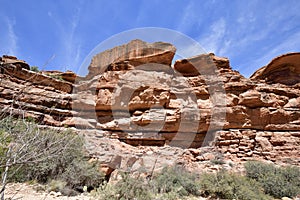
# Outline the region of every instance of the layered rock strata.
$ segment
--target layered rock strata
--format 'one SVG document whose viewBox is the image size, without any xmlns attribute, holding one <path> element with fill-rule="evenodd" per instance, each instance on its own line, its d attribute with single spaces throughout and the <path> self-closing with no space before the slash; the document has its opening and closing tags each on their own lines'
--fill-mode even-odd
<svg viewBox="0 0 300 200">
<path fill-rule="evenodd" d="M 218 57 L 213 54 L 204 54 L 176 61 L 172 66 L 172 62 L 176 49 L 173 45 L 161 42 L 150 44 L 139 40 L 135 40 L 127 44 L 108 50 L 97 55 L 92 59 L 87 77 L 81 78 L 70 72 L 61 74 L 57 72 L 41 73 L 32 72 L 23 61 L 5 62 L 4 56 L 1 61 L 0 88 L 0 106 L 3 113 L 33 118 L 41 124 L 53 127 L 72 127 L 88 135 L 93 134 L 92 145 L 88 148 L 92 155 L 108 162 L 100 152 L 106 149 L 101 142 L 97 146 L 97 141 L 106 138 L 113 138 L 135 146 L 153 145 L 158 146 L 179 146 L 185 148 L 197 148 L 206 145 L 212 145 L 226 156 L 233 159 L 246 159 L 261 158 L 271 160 L 291 161 L 299 165 L 300 139 L 300 83 L 299 79 L 300 59 L 300 53 L 286 54 L 273 60 L 270 64 L 254 73 L 250 79 L 243 77 L 239 72 L 232 70 L 227 58 Z M 48 74 L 58 73 L 62 79 Z"/>
</svg>

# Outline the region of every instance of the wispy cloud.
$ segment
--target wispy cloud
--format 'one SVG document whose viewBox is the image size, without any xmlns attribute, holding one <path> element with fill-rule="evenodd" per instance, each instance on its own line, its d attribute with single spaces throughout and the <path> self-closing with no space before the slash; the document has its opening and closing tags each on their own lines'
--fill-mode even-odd
<svg viewBox="0 0 300 200">
<path fill-rule="evenodd" d="M 76 36 L 78 25 L 80 21 L 81 10 L 80 5 L 78 5 L 75 10 L 75 11 L 71 17 L 70 22 L 66 24 L 65 21 L 68 21 L 68 19 L 64 20 L 61 20 L 61 17 L 55 15 L 50 11 L 47 13 L 50 18 L 52 18 L 56 25 L 58 30 L 58 38 L 61 44 L 59 48 L 55 54 L 57 59 L 58 59 L 63 71 L 67 70 L 76 70 L 76 68 L 80 65 L 81 59 L 81 41 L 77 34 Z"/>
<path fill-rule="evenodd" d="M 243 74 L 250 74 L 259 67 L 268 63 L 273 57 L 293 50 L 300 51 L 299 37 L 300 5 L 299 0 L 291 0 L 284 2 L 277 0 L 265 2 L 259 0 L 243 1 L 199 1 L 195 0 L 183 1 L 170 0 L 163 3 L 158 0 L 153 2 L 143 1 L 118 2 L 114 1 L 91 1 L 87 4 L 84 0 L 68 1 L 54 5 L 50 0 L 39 2 L 39 12 L 24 13 L 24 11 L 36 6 L 36 2 L 26 2 L 14 6 L 8 3 L 0 8 L 0 22 L 3 26 L 0 30 L 0 52 L 22 56 L 25 60 L 32 57 L 31 63 L 51 57 L 49 65 L 47 67 L 55 68 L 66 67 L 76 70 L 83 58 L 94 45 L 106 39 L 113 34 L 121 32 L 128 29 L 148 26 L 174 29 L 189 36 L 198 41 L 206 51 L 215 53 L 220 56 L 225 56 L 229 58 L 233 68 L 239 70 Z M 195 45 L 184 45 L 182 56 L 187 55 L 191 56 L 200 53 Z M 39 65 L 44 61 L 39 61 L 37 65 Z M 49 49 L 44 47 L 49 44 Z M 56 58 L 51 58 L 54 53 Z"/>
<path fill-rule="evenodd" d="M 245 74 L 246 76 L 250 76 L 254 73 L 255 69 L 262 67 L 268 64 L 271 60 L 280 55 L 283 54 L 291 52 L 299 52 L 300 48 L 300 39 L 299 41 L 300 35 L 300 29 L 299 31 L 293 34 L 277 45 L 275 44 L 269 47 L 267 51 L 259 57 L 259 58 L 252 61 L 251 66 L 246 66 L 250 64 L 245 64 L 241 65 L 241 67 L 246 69 Z"/>
<path fill-rule="evenodd" d="M 235 28 L 231 33 L 231 39 L 235 40 L 232 44 L 232 46 L 227 49 L 225 55 L 231 56 L 233 61 L 238 64 L 238 70 L 246 76 L 250 76 L 259 68 L 269 63 L 275 57 L 285 53 L 300 50 L 300 30 L 296 19 L 300 17 L 299 10 L 296 5 L 294 7 L 289 5 L 283 4 L 279 7 L 275 1 L 269 5 L 268 9 L 263 8 L 256 4 L 257 12 L 255 13 L 247 12 L 245 18 L 243 13 L 238 12 L 238 32 Z M 237 49 L 241 51 L 236 52 Z"/>
<path fill-rule="evenodd" d="M 14 27 L 16 23 L 14 20 L 10 20 L 9 18 L 6 18 L 6 23 L 8 32 L 7 33 L 7 39 L 8 37 L 7 44 L 7 50 L 9 55 L 13 55 L 17 56 L 17 48 L 18 50 L 17 41 L 18 39 L 15 33 L 14 28 Z"/>
<path fill-rule="evenodd" d="M 184 9 L 182 16 L 176 28 L 176 30 L 178 30 L 182 32 L 186 32 L 190 27 L 194 21 L 196 21 L 197 16 L 194 12 L 194 8 L 195 6 L 193 1 L 190 1 Z"/>
<path fill-rule="evenodd" d="M 209 32 L 205 34 L 205 35 L 198 39 L 200 43 L 204 48 L 206 51 L 210 52 L 214 52 L 218 54 L 222 47 L 223 47 L 225 32 L 226 34 L 226 22 L 224 18 L 219 18 L 218 20 L 213 23 L 210 27 Z"/>
<path fill-rule="evenodd" d="M 76 10 L 76 11 L 72 18 L 71 27 L 69 31 L 65 32 L 64 39 L 64 46 L 65 46 L 67 51 L 66 60 L 68 67 L 76 67 L 78 66 L 80 61 L 81 45 L 79 41 L 79 37 L 78 39 L 75 34 L 80 18 L 81 9 L 78 6 Z"/>
</svg>

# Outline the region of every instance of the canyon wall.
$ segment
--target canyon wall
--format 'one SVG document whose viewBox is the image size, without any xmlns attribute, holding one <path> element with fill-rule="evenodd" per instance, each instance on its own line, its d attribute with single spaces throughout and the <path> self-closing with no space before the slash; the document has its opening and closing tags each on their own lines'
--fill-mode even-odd
<svg viewBox="0 0 300 200">
<path fill-rule="evenodd" d="M 51 127 L 68 127 L 87 135 L 93 135 L 92 140 L 93 146 L 88 148 L 92 155 L 108 163 L 101 155 L 102 147 L 97 150 L 97 137 L 113 143 L 116 139 L 134 146 L 175 146 L 183 148 L 197 148 L 207 146 L 215 148 L 228 158 L 245 160 L 259 158 L 275 161 L 288 162 L 299 165 L 300 161 L 300 53 L 291 53 L 277 57 L 266 66 L 258 70 L 249 79 L 244 77 L 238 72 L 232 69 L 228 59 L 210 54 L 202 54 L 172 62 L 176 49 L 173 45 L 161 42 L 147 43 L 140 40 L 134 40 L 129 43 L 106 51 L 94 56 L 88 69 L 90 73 L 85 77 L 79 77 L 71 72 L 62 73 L 58 72 L 33 72 L 29 70 L 29 65 L 12 57 L 8 60 L 4 56 L 1 60 L 0 89 L 0 105 L 2 116 L 11 115 L 34 119 L 41 125 Z"/>
</svg>

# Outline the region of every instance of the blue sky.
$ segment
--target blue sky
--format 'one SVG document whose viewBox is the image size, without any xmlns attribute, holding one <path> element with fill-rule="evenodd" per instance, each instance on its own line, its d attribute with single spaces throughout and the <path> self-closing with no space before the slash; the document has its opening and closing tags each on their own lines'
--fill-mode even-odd
<svg viewBox="0 0 300 200">
<path fill-rule="evenodd" d="M 101 0 L 25 0 L 0 0 L 0 54 L 10 54 L 26 61 L 31 65 L 39 66 L 40 69 L 51 70 L 71 70 L 76 72 L 86 56 L 101 42 L 112 36 L 121 32 L 135 28 L 150 27 L 157 27 L 166 28 L 178 31 L 198 41 L 207 52 L 214 52 L 217 56 L 229 57 L 232 67 L 247 77 L 251 75 L 254 71 L 270 62 L 271 59 L 283 53 L 300 51 L 300 0 L 217 0 L 211 1 L 205 0 L 155 0 L 151 1 L 145 0 L 111 0 L 107 1 Z"/>
</svg>

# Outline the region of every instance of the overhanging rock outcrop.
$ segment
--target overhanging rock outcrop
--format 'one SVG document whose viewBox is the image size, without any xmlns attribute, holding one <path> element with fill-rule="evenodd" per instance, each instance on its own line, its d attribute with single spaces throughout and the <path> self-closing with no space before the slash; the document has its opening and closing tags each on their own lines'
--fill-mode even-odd
<svg viewBox="0 0 300 200">
<path fill-rule="evenodd" d="M 277 57 L 270 62 L 267 66 L 263 67 L 254 73 L 250 78 L 253 80 L 263 80 L 267 82 L 268 83 L 279 83 L 287 85 L 292 85 L 296 84 L 300 82 L 300 53 L 289 53 Z"/>
<path fill-rule="evenodd" d="M 154 63 L 161 64 L 166 66 L 170 66 L 174 55 L 175 55 L 176 48 L 172 45 L 168 43 L 161 42 L 149 43 L 136 39 L 138 40 L 133 40 L 127 44 L 122 45 L 105 51 L 98 54 L 93 57 L 91 62 L 88 68 L 89 72 L 88 77 L 91 77 L 102 73 L 107 70 L 129 70 L 134 68 L 134 66 L 138 66 L 143 64 Z M 168 68 L 161 68 L 158 70 L 168 70 Z"/>
</svg>

